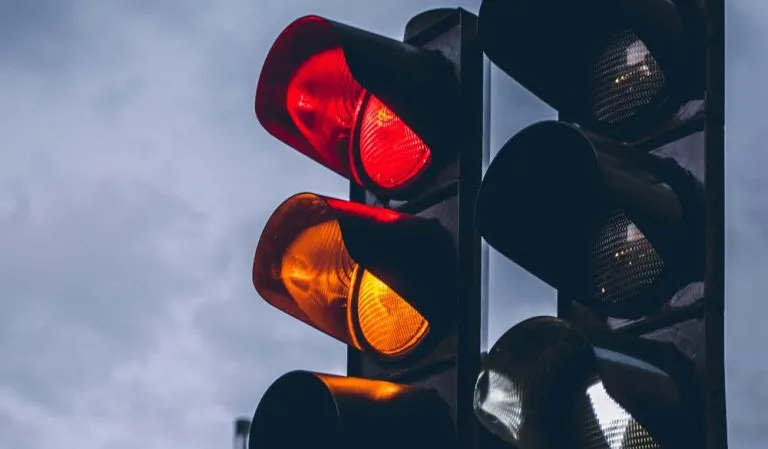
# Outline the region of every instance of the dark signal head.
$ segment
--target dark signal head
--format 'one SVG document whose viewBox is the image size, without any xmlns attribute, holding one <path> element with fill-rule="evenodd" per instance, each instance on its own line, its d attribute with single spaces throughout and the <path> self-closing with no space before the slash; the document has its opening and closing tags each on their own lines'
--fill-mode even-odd
<svg viewBox="0 0 768 449">
<path fill-rule="evenodd" d="M 280 377 L 265 392 L 254 414 L 249 437 L 249 448 L 254 449 L 303 449 L 309 447 L 347 449 L 362 445 L 371 449 L 388 449 L 394 447 L 405 449 L 418 449 L 429 447 L 456 449 L 455 428 L 448 407 L 434 389 L 365 378 L 349 377 L 304 371 L 292 371 Z"/>
<path fill-rule="evenodd" d="M 478 230 L 488 243 L 508 258 L 557 289 L 570 292 L 591 309 L 615 318 L 636 318 L 656 310 L 678 290 L 702 276 L 704 255 L 701 248 L 704 203 L 700 183 L 688 172 L 672 160 L 636 151 L 585 132 L 575 125 L 554 121 L 546 121 L 531 125 L 512 137 L 502 148 L 488 169 L 478 194 L 475 215 Z"/>
<path fill-rule="evenodd" d="M 618 336 L 603 332 L 586 332 L 569 322 L 558 318 L 540 316 L 527 319 L 510 328 L 493 346 L 486 357 L 475 387 L 474 408 L 480 423 L 489 431 L 515 447 L 526 448 L 548 447 L 654 449 L 668 448 L 701 447 L 696 436 L 702 422 L 696 412 L 699 394 L 693 364 L 673 346 L 631 336 Z"/>
<path fill-rule="evenodd" d="M 563 0 L 483 0 L 479 15 L 479 33 L 484 51 L 495 64 L 560 113 L 561 117 L 580 124 L 588 129 L 628 140 L 636 139 L 673 116 L 675 111 L 687 100 L 702 98 L 704 57 L 700 41 L 704 28 L 696 2 L 674 2 L 667 0 L 590 0 L 575 2 Z"/>
</svg>

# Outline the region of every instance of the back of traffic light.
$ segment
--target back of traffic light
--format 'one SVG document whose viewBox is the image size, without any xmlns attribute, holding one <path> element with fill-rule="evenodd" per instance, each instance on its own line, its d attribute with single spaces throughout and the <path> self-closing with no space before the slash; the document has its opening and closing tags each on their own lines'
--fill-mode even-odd
<svg viewBox="0 0 768 449">
<path fill-rule="evenodd" d="M 719 18 L 707 17 L 702 2 L 683 0 L 584 0 L 484 0 L 481 5 L 478 30 L 484 51 L 497 66 L 559 112 L 560 120 L 533 124 L 511 138 L 491 163 L 478 196 L 475 222 L 488 244 L 558 290 L 558 320 L 538 318 L 514 326 L 489 353 L 476 389 L 476 414 L 489 431 L 523 449 L 552 447 L 725 448 L 721 278 L 722 252 L 715 251 L 723 218 L 713 214 L 723 185 L 703 180 L 706 141 L 709 174 L 722 170 L 722 143 L 717 120 L 722 116 L 721 87 L 712 75 L 723 61 L 706 42 Z M 594 425 L 605 420 L 606 409 L 612 426 Z M 554 407 L 565 397 L 569 410 Z M 599 413 L 597 402 L 614 404 Z M 601 402 L 594 398 L 597 390 L 606 392 Z M 549 428 L 566 429 L 553 435 Z"/>
<path fill-rule="evenodd" d="M 327 447 L 454 447 L 473 426 L 457 425 L 455 420 L 472 415 L 471 394 L 457 394 L 459 380 L 470 386 L 479 367 L 479 348 L 467 351 L 459 307 L 469 301 L 461 295 L 475 286 L 461 274 L 462 260 L 474 263 L 474 249 L 479 255 L 479 236 L 471 230 L 473 202 L 465 192 L 475 192 L 480 179 L 480 152 L 475 159 L 472 145 L 481 141 L 480 127 L 466 105 L 475 105 L 480 118 L 482 58 L 474 39 L 475 17 L 461 9 L 442 13 L 404 43 L 316 16 L 307 16 L 294 21 L 277 38 L 265 60 L 256 93 L 256 117 L 271 135 L 351 181 L 353 202 L 310 193 L 297 194 L 284 201 L 269 218 L 256 249 L 252 278 L 257 291 L 269 304 L 351 347 L 348 377 L 301 371 L 289 373 L 277 380 L 264 395 L 254 415 L 249 438 L 250 447 L 298 448 L 311 444 Z M 477 357 L 477 366 L 462 370 L 456 367 L 457 346 Z M 473 361 L 465 356 L 464 366 Z"/>
<path fill-rule="evenodd" d="M 573 2 L 562 0 L 484 0 L 481 5 L 479 17 L 479 34 L 485 54 L 500 68 L 532 93 L 557 110 L 561 118 L 578 123 L 586 129 L 624 141 L 642 140 L 673 125 L 671 118 L 687 101 L 702 99 L 705 86 L 706 30 L 701 0 L 590 0 Z"/>
</svg>

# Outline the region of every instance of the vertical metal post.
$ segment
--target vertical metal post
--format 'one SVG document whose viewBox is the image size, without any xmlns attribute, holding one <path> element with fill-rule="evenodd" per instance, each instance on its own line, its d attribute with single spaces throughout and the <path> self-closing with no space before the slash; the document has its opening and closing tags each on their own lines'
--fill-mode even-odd
<svg viewBox="0 0 768 449">
<path fill-rule="evenodd" d="M 483 87 L 483 132 L 482 155 L 482 175 L 484 175 L 490 163 L 491 158 L 490 154 L 491 140 L 491 97 L 492 93 L 491 80 L 491 73 L 492 67 L 489 59 L 483 56 L 483 70 L 484 74 Z M 481 341 L 480 348 L 483 353 L 488 352 L 488 331 L 489 325 L 488 321 L 490 276 L 490 250 L 488 244 L 483 240 L 481 243 L 482 258 L 481 267 L 481 322 L 480 337 Z"/>
<path fill-rule="evenodd" d="M 706 301 L 705 320 L 706 406 L 705 412 L 707 449 L 727 449 L 726 405 L 724 363 L 725 245 L 725 208 L 724 179 L 725 163 L 724 146 L 725 84 L 725 21 L 724 0 L 705 0 L 707 50 L 706 59 L 706 105 L 705 144 L 705 178 L 707 197 L 707 212 L 705 292 Z"/>
<path fill-rule="evenodd" d="M 381 378 L 430 387 L 438 391 L 455 416 L 457 426 L 456 435 L 460 449 L 478 449 L 480 432 L 473 408 L 474 387 L 480 368 L 482 346 L 484 342 L 485 317 L 484 296 L 487 282 L 484 272 L 487 265 L 479 234 L 474 225 L 474 204 L 484 168 L 487 164 L 489 143 L 482 141 L 487 125 L 483 107 L 484 89 L 483 55 L 477 39 L 477 16 L 459 8 L 450 10 L 450 14 L 444 9 L 426 11 L 410 20 L 406 30 L 406 42 L 429 48 L 440 48 L 455 68 L 460 82 L 460 94 L 456 108 L 461 129 L 456 141 L 458 156 L 436 179 L 432 189 L 425 189 L 425 194 L 417 199 L 398 205 L 390 200 L 378 198 L 355 185 L 350 183 L 350 200 L 394 208 L 414 214 L 437 219 L 456 239 L 458 265 L 456 327 L 430 354 L 404 368 L 382 366 L 374 359 L 353 349 L 348 348 L 347 375 L 371 378 Z"/>
<path fill-rule="evenodd" d="M 458 325 L 459 339 L 457 367 L 457 427 L 459 447 L 463 449 L 480 448 L 480 426 L 474 414 L 474 388 L 481 365 L 481 354 L 484 330 L 483 303 L 483 261 L 482 240 L 474 222 L 475 207 L 477 194 L 482 178 L 485 155 L 484 88 L 483 54 L 477 40 L 477 17 L 462 10 L 461 21 L 461 57 L 460 61 L 461 81 L 460 121 L 465 126 L 459 159 L 460 178 L 458 195 L 459 201 L 459 230 L 458 239 L 459 271 L 462 281 L 459 285 L 459 321 Z"/>
<path fill-rule="evenodd" d="M 234 421 L 234 426 L 233 449 L 248 449 L 248 438 L 250 430 L 250 420 L 246 418 L 239 418 Z"/>
</svg>

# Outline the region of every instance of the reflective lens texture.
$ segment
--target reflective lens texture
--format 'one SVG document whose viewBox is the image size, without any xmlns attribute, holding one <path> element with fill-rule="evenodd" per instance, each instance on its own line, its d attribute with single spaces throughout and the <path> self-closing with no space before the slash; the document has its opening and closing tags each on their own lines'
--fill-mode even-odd
<svg viewBox="0 0 768 449">
<path fill-rule="evenodd" d="M 360 288 L 357 298 L 357 317 L 363 337 L 370 346 L 383 355 L 395 356 L 415 346 L 426 334 L 429 328 L 427 321 L 408 303 L 383 282 L 367 271 L 363 271 Z"/>
<path fill-rule="evenodd" d="M 631 29 L 625 29 L 612 37 L 597 58 L 593 71 L 593 89 L 594 93 L 592 111 L 595 120 L 609 124 L 615 124 L 630 119 L 646 107 L 652 106 L 665 84 L 665 78 L 658 64 L 645 45 Z"/>
<path fill-rule="evenodd" d="M 522 449 L 536 449 L 548 447 L 570 447 L 581 435 L 579 414 L 585 398 L 586 380 L 594 375 L 594 353 L 583 337 L 568 324 L 555 318 L 540 317 L 527 320 L 511 328 L 498 340 L 488 354 L 476 384 L 474 396 L 474 410 L 481 424 L 498 437 Z"/>
<path fill-rule="evenodd" d="M 484 370 L 479 377 L 475 386 L 474 399 L 475 412 L 487 429 L 507 441 L 514 441 L 518 439 L 523 422 L 523 398 L 521 390 L 509 378 L 498 372 L 491 370 Z"/>
<path fill-rule="evenodd" d="M 592 248 L 591 261 L 591 269 L 595 294 L 593 302 L 583 301 L 587 306 L 595 306 L 609 314 L 620 317 L 622 307 L 630 301 L 637 300 L 644 290 L 653 284 L 664 268 L 663 261 L 646 237 L 622 212 L 616 211 L 602 224 Z"/>
<path fill-rule="evenodd" d="M 387 190 L 397 190 L 406 186 L 424 173 L 431 161 L 431 150 L 409 126 L 356 78 L 349 65 L 346 43 L 336 24 L 317 16 L 306 16 L 293 22 L 276 39 L 264 63 L 256 93 L 256 115 L 266 130 L 295 149 L 341 175 L 366 187 Z"/>
<path fill-rule="evenodd" d="M 374 183 L 383 188 L 390 189 L 399 188 L 418 177 L 428 166 L 431 160 L 431 151 L 421 138 L 393 112 L 376 97 L 371 96 L 364 109 L 361 116 L 359 144 L 360 157 L 363 168 L 368 176 Z"/>
<path fill-rule="evenodd" d="M 475 387 L 474 406 L 478 419 L 487 430 L 520 449 L 564 448 L 603 449 L 658 449 L 658 445 L 633 417 L 608 394 L 598 374 L 598 366 L 596 353 L 585 337 L 575 327 L 560 319 L 549 317 L 535 317 L 522 322 L 508 330 L 497 342 L 488 354 Z"/>
<path fill-rule="evenodd" d="M 658 444 L 638 422 L 607 393 L 601 381 L 598 380 L 586 389 L 588 399 L 585 417 L 585 434 L 584 449 L 661 449 Z"/>
<path fill-rule="evenodd" d="M 346 247 L 336 212 L 341 211 L 381 222 L 389 222 L 398 217 L 393 211 L 307 194 L 298 194 L 285 201 L 273 214 L 266 226 L 256 252 L 253 275 L 255 288 L 265 300 L 279 309 L 358 349 L 369 347 L 382 356 L 399 356 L 414 348 L 428 333 L 429 323 L 418 311 L 388 286 L 353 260 Z"/>
</svg>

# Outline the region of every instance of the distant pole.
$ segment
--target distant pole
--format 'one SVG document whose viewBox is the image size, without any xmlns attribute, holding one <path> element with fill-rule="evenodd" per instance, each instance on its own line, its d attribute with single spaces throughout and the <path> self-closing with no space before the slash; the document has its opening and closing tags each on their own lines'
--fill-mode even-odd
<svg viewBox="0 0 768 449">
<path fill-rule="evenodd" d="M 250 420 L 246 418 L 237 418 L 234 423 L 234 428 L 233 449 L 247 449 L 249 430 L 250 432 Z"/>
</svg>

